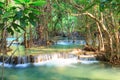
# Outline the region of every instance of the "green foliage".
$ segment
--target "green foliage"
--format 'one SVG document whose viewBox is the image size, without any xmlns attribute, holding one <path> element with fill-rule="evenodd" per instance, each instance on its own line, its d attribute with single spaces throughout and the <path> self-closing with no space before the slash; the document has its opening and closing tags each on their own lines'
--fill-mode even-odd
<svg viewBox="0 0 120 80">
<path fill-rule="evenodd" d="M 83 12 L 84 12 L 90 9 L 97 4 L 95 3 L 97 2 L 93 2 L 93 3 L 87 5 L 83 10 Z"/>
<path fill-rule="evenodd" d="M 1 16 L 0 22 L 0 26 L 2 30 L 5 26 L 7 30 L 7 31 L 13 35 L 14 33 L 14 31 L 20 32 L 22 28 L 23 31 L 25 26 L 26 27 L 30 22 L 33 26 L 37 26 L 36 25 L 37 16 L 41 14 L 40 13 L 39 9 L 35 8 L 36 6 L 40 7 L 46 4 L 46 1 L 44 0 L 38 0 L 34 1 L 30 0 L 14 0 L 15 4 L 14 4 L 11 2 L 7 3 L 6 7 L 5 4 L 6 4 L 5 0 L 4 2 L 0 2 L 0 18 Z"/>
<path fill-rule="evenodd" d="M 82 13 L 87 11 L 91 13 L 93 13 L 95 8 L 97 8 L 98 12 L 104 12 L 106 10 L 111 10 L 116 13 L 119 13 L 120 11 L 120 6 L 117 4 L 120 4 L 120 0 L 70 0 L 72 1 L 66 0 L 53 0 L 49 2 L 51 2 L 52 10 L 51 14 L 49 16 L 51 17 L 50 22 L 48 19 L 48 29 L 50 29 L 52 31 L 54 29 L 62 31 L 63 30 L 67 30 L 67 29 L 72 31 L 72 29 L 71 25 L 74 20 L 74 26 L 75 26 L 79 27 L 76 22 L 79 20 L 74 17 L 75 18 L 71 18 L 70 14 L 69 16 L 68 13 Z M 20 32 L 21 29 L 24 30 L 24 28 L 30 24 L 33 24 L 31 25 L 36 26 L 36 22 L 38 21 L 38 16 L 45 13 L 42 12 L 39 7 L 45 8 L 43 6 L 47 3 L 46 0 L 14 0 L 15 3 L 11 3 L 11 2 L 5 6 L 6 2 L 1 2 L 0 0 L 0 18 L 1 18 L 0 22 L 0 26 L 1 30 L 4 26 L 7 26 L 7 29 L 9 33 L 13 34 L 14 31 Z M 76 7 L 80 9 L 81 11 L 81 12 L 74 8 Z M 85 27 L 85 23 L 84 21 L 84 25 Z M 72 2 L 72 3 L 69 2 L 73 1 Z M 44 14 L 49 14 L 47 13 L 46 13 Z M 7 23 L 7 25 L 4 24 Z M 74 6 L 75 4 L 75 7 Z M 99 16 L 99 13 L 98 14 Z"/>
<path fill-rule="evenodd" d="M 4 6 L 4 3 L 2 2 L 0 2 L 0 15 L 4 13 L 3 12 L 2 10 Z"/>
<path fill-rule="evenodd" d="M 29 5 L 38 6 L 42 6 L 46 4 L 46 1 L 44 0 L 38 0 L 34 2 L 30 2 Z"/>
<path fill-rule="evenodd" d="M 100 11 L 104 11 L 106 9 L 111 9 L 116 12 L 119 13 L 120 11 L 120 0 L 100 0 L 100 4 L 99 2 L 100 7 Z"/>
<path fill-rule="evenodd" d="M 74 1 L 78 4 L 84 4 L 85 5 L 89 3 L 91 1 L 89 0 L 76 0 Z"/>
<path fill-rule="evenodd" d="M 25 8 L 25 6 L 28 7 L 32 5 L 33 6 L 42 6 L 46 4 L 46 1 L 44 0 L 38 0 L 34 1 L 30 0 L 14 0 L 16 4 L 19 4 L 24 6 Z"/>
<path fill-rule="evenodd" d="M 30 0 L 14 0 L 16 4 L 25 4 L 30 2 Z"/>
<path fill-rule="evenodd" d="M 4 7 L 4 3 L 2 2 L 0 2 L 0 8 L 3 8 Z"/>
</svg>

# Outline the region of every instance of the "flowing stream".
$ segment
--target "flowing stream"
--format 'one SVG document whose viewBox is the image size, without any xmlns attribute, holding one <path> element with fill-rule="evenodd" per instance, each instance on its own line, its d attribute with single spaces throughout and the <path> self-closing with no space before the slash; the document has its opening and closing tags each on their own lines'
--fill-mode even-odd
<svg viewBox="0 0 120 80">
<path fill-rule="evenodd" d="M 20 63 L 21 58 L 18 58 L 18 64 L 14 65 L 10 64 L 5 64 L 4 79 L 7 80 L 120 80 L 120 67 L 114 67 L 106 63 L 97 61 L 93 55 L 86 55 L 88 56 L 83 55 L 79 56 L 79 57 L 73 54 L 66 54 L 61 53 L 57 54 L 41 54 L 33 57 L 34 61 L 33 63 L 30 63 L 28 59 L 27 58 L 23 56 L 22 59 L 24 62 L 25 63 Z M 64 41 L 65 42 L 59 41 L 61 42 L 56 44 L 59 45 L 66 45 L 66 43 L 69 46 L 74 44 L 72 44 L 70 41 L 70 45 Z M 0 75 L 2 71 L 1 65 L 0 68 Z M 0 65 L 2 64 L 1 62 Z M 1 74 L 0 76 L 1 78 Z"/>
</svg>

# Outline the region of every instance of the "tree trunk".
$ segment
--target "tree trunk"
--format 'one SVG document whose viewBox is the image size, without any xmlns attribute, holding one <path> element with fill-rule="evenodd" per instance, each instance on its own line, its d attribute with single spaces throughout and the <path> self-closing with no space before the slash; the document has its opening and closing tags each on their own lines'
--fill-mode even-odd
<svg viewBox="0 0 120 80">
<path fill-rule="evenodd" d="M 27 32 L 25 27 L 24 38 L 24 44 L 25 48 L 28 48 L 27 36 Z"/>
<path fill-rule="evenodd" d="M 101 29 L 98 23 L 96 22 L 99 34 L 98 36 L 99 38 L 99 51 L 105 51 L 104 43 L 103 36 L 101 30 Z"/>
<path fill-rule="evenodd" d="M 33 43 L 33 39 L 32 30 L 31 24 L 29 29 L 30 33 L 30 38 L 29 47 L 32 47 Z"/>
<path fill-rule="evenodd" d="M 86 45 L 91 45 L 91 34 L 89 24 L 87 22 L 86 29 L 86 33 L 87 31 L 86 38 Z"/>
<path fill-rule="evenodd" d="M 7 40 L 6 42 L 7 33 L 5 29 L 2 31 L 1 37 L 2 35 L 1 42 L 1 52 L 5 54 L 7 54 Z"/>
<path fill-rule="evenodd" d="M 2 64 L 2 77 L 1 75 L 2 80 L 4 80 L 4 58 L 6 53 L 7 55 L 7 46 L 6 35 L 7 37 L 6 33 L 7 35 L 6 28 L 4 28 L 2 32 L 2 33 L 1 37 L 2 35 L 1 47 L 2 57 L 3 55 L 2 59 L 3 63 Z"/>
<path fill-rule="evenodd" d="M 115 37 L 116 49 L 116 53 L 119 54 L 120 53 L 119 46 L 120 45 L 119 38 L 119 32 L 115 32 Z"/>
<path fill-rule="evenodd" d="M 113 52 L 113 43 L 111 34 L 109 32 L 104 24 L 104 22 L 103 13 L 101 11 L 101 19 L 100 23 L 102 24 L 100 24 L 106 34 L 105 33 L 106 37 L 106 38 L 108 46 L 106 46 L 110 48 L 107 50 L 108 56 L 109 58 L 110 56 Z"/>
<path fill-rule="evenodd" d="M 110 13 L 111 19 L 110 19 L 112 27 L 114 27 L 114 33 L 115 41 L 114 41 L 116 52 L 114 53 L 119 54 L 120 50 L 119 52 L 119 44 L 120 46 L 119 37 L 119 26 L 118 28 L 119 24 L 118 26 L 117 23 L 115 21 L 112 11 L 110 11 Z"/>
<path fill-rule="evenodd" d="M 106 38 L 108 46 L 106 47 L 108 48 L 107 50 L 107 54 L 110 58 L 110 56 L 113 52 L 113 42 L 112 44 L 113 40 L 112 42 L 112 37 L 105 26 L 103 22 L 102 22 L 99 24 L 104 31 Z"/>
</svg>

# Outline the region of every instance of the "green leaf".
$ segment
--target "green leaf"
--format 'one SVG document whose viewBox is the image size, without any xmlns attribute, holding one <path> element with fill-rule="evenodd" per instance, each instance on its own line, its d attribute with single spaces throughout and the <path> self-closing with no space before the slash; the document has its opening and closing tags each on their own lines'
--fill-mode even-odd
<svg viewBox="0 0 120 80">
<path fill-rule="evenodd" d="M 12 36 L 14 33 L 13 29 L 10 27 L 8 27 L 7 30 Z"/>
<path fill-rule="evenodd" d="M 15 0 L 13 1 L 17 4 L 21 4 L 24 3 L 24 0 Z"/>
<path fill-rule="evenodd" d="M 0 8 L 3 8 L 4 7 L 4 3 L 2 2 L 0 2 Z"/>
<path fill-rule="evenodd" d="M 29 5 L 38 6 L 42 6 L 46 4 L 46 1 L 37 1 L 29 3 Z"/>
<path fill-rule="evenodd" d="M 22 26 L 18 28 L 22 29 L 24 31 L 25 31 L 24 27 L 23 28 Z"/>
<path fill-rule="evenodd" d="M 29 8 L 29 10 L 33 11 L 31 12 L 37 15 L 40 15 L 42 13 L 38 10 L 33 8 Z"/>
<path fill-rule="evenodd" d="M 100 11 L 104 11 L 105 7 L 104 3 L 102 3 L 99 5 Z"/>
<path fill-rule="evenodd" d="M 29 22 L 34 26 L 36 26 L 36 21 L 32 19 L 29 19 Z"/>
<path fill-rule="evenodd" d="M 15 13 L 14 10 L 9 9 L 9 10 L 4 12 L 3 17 L 3 18 L 7 18 L 14 17 Z"/>
<path fill-rule="evenodd" d="M 29 13 L 29 19 L 33 19 L 38 18 L 33 14 L 35 13 Z"/>
<path fill-rule="evenodd" d="M 86 0 L 76 0 L 76 3 L 81 4 L 86 4 L 90 1 Z"/>
<path fill-rule="evenodd" d="M 24 3 L 29 3 L 31 1 L 29 0 L 23 0 L 26 2 Z"/>
<path fill-rule="evenodd" d="M 12 23 L 12 25 L 15 31 L 20 32 L 20 29 L 19 29 L 21 26 L 15 23 Z"/>
<path fill-rule="evenodd" d="M 15 0 L 13 1 L 17 4 L 22 4 L 29 3 L 31 1 L 29 0 Z"/>
<path fill-rule="evenodd" d="M 15 31 L 20 32 L 22 31 L 20 29 L 24 30 L 24 27 L 15 23 L 12 23 L 12 26 Z"/>
<path fill-rule="evenodd" d="M 21 26 L 15 23 L 12 23 L 13 28 L 16 29 L 19 27 Z"/>
<path fill-rule="evenodd" d="M 17 12 L 16 13 L 14 17 L 14 20 L 19 19 L 23 16 L 23 11 L 21 10 Z"/>
<path fill-rule="evenodd" d="M 25 21 L 22 17 L 20 20 L 20 26 L 25 27 L 26 25 Z"/>
<path fill-rule="evenodd" d="M 4 26 L 4 23 L 0 23 L 0 28 L 1 30 Z"/>
<path fill-rule="evenodd" d="M 3 14 L 2 10 L 0 10 L 0 15 Z"/>
<path fill-rule="evenodd" d="M 30 19 L 26 16 L 22 16 L 24 17 L 20 19 L 20 26 L 25 27 L 26 27 L 27 24 L 28 26 L 28 19 Z"/>
</svg>

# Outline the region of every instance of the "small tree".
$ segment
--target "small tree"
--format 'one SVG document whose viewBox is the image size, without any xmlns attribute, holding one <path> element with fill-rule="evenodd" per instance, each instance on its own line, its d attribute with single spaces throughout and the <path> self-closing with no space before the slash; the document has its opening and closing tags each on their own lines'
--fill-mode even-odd
<svg viewBox="0 0 120 80">
<path fill-rule="evenodd" d="M 0 49 L 1 49 L 0 51 L 2 52 L 3 60 L 3 67 L 4 67 L 4 55 L 7 54 L 7 44 L 6 39 L 7 33 L 9 33 L 13 35 L 14 33 L 14 31 L 20 32 L 20 29 L 23 29 L 25 32 L 25 28 L 29 23 L 35 26 L 37 18 L 37 15 L 41 14 L 40 13 L 40 11 L 36 9 L 34 9 L 35 6 L 39 7 L 43 6 L 46 2 L 45 0 L 34 0 L 36 1 L 28 0 L 17 0 L 11 1 L 7 0 L 3 0 L 1 1 L 0 2 L 0 29 L 1 35 L 0 46 L 1 44 Z M 2 80 L 3 80 L 3 76 L 4 68 L 3 68 L 2 73 Z"/>
</svg>

